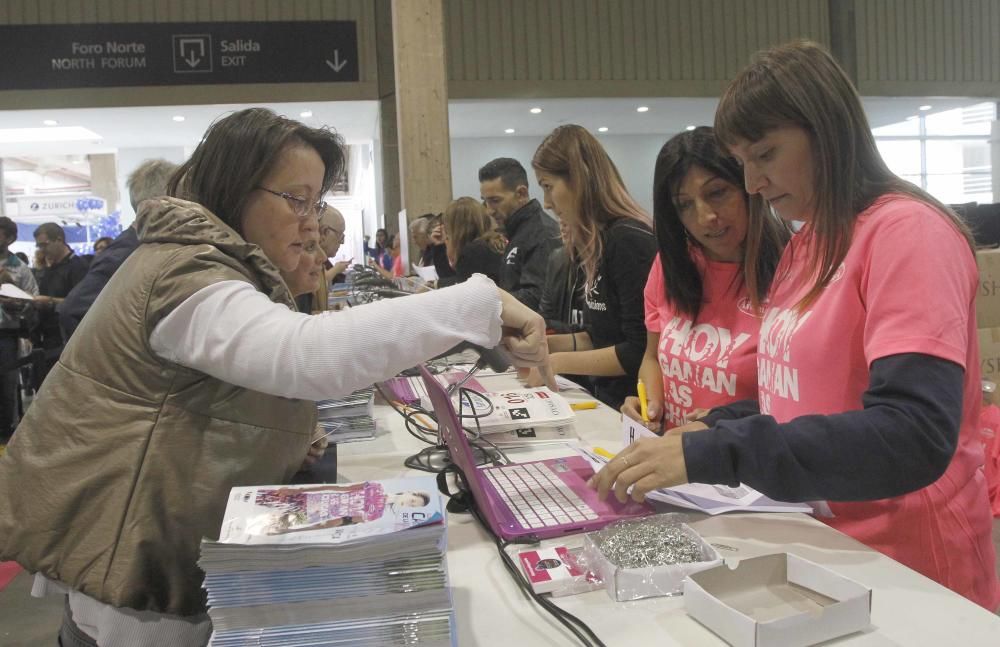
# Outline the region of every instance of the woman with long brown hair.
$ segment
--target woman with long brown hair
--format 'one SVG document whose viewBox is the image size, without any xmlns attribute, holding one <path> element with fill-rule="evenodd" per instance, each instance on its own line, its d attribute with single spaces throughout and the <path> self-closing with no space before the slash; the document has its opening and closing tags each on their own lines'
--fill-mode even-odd
<svg viewBox="0 0 1000 647">
<path fill-rule="evenodd" d="M 584 332 L 548 336 L 552 372 L 591 377 L 594 395 L 611 407 L 619 408 L 627 396 L 634 395 L 638 373 L 646 345 L 643 290 L 656 249 L 650 218 L 629 194 L 616 167 L 598 140 L 580 125 L 565 125 L 555 129 L 539 146 L 531 163 L 544 194 L 545 206 L 568 227 L 568 252 L 571 262 L 579 266 L 586 278 Z"/>
<path fill-rule="evenodd" d="M 455 276 L 439 279 L 439 285 L 444 286 L 464 282 L 476 273 L 484 274 L 495 282 L 499 282 L 504 260 L 503 253 L 506 242 L 504 238 L 497 230 L 494 222 L 480 201 L 470 197 L 461 197 L 451 202 L 445 210 L 442 219 L 446 248 L 449 262 L 455 270 Z"/>
<path fill-rule="evenodd" d="M 632 444 L 595 479 L 603 495 L 612 486 L 620 499 L 634 483 L 632 497 L 641 498 L 651 489 L 688 481 L 734 485 L 743 482 L 776 499 L 823 502 L 824 522 L 993 611 L 1000 602 L 978 420 L 981 398 L 975 307 L 978 275 L 970 234 L 953 212 L 925 192 L 895 176 L 880 157 L 856 91 L 830 54 L 813 43 L 798 42 L 764 51 L 727 88 L 716 115 L 716 135 L 741 164 L 754 211 L 772 209 L 784 219 L 805 222 L 781 255 L 766 305 L 758 349 L 758 398 L 714 410 L 703 422 L 675 429 L 664 437 Z"/>
</svg>

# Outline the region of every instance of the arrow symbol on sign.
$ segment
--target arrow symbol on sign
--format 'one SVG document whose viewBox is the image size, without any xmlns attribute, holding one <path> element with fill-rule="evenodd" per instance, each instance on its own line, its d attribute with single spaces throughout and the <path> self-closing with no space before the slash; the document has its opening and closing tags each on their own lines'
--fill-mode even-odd
<svg viewBox="0 0 1000 647">
<path fill-rule="evenodd" d="M 200 58 L 195 57 L 193 51 L 184 59 L 192 68 L 196 67 L 201 60 Z"/>
<path fill-rule="evenodd" d="M 328 59 L 325 60 L 326 64 L 335 72 L 340 72 L 348 62 L 345 58 L 342 62 L 339 57 L 339 49 L 334 51 L 333 62 Z"/>
</svg>

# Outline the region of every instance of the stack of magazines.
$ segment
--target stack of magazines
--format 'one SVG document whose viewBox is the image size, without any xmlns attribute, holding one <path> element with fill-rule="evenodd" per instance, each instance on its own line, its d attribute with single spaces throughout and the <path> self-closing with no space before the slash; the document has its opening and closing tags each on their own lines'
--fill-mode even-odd
<svg viewBox="0 0 1000 647">
<path fill-rule="evenodd" d="M 219 541 L 203 540 L 201 560 L 213 629 L 210 646 L 399 645 L 451 646 L 454 621 L 444 555 L 446 540 L 442 505 L 433 476 L 333 485 L 266 486 L 234 488 L 230 494 Z"/>
<path fill-rule="evenodd" d="M 515 444 L 528 440 L 563 442 L 577 437 L 574 427 L 575 414 L 566 398 L 544 387 L 536 387 L 478 394 L 456 395 L 456 410 L 461 412 L 463 426 L 473 430 L 477 428 L 493 442 L 499 441 L 506 444 Z"/>
<path fill-rule="evenodd" d="M 356 391 L 345 398 L 317 401 L 318 425 L 328 437 L 330 443 L 339 444 L 363 440 L 369 440 L 375 437 L 376 428 L 373 416 L 374 386 Z"/>
</svg>

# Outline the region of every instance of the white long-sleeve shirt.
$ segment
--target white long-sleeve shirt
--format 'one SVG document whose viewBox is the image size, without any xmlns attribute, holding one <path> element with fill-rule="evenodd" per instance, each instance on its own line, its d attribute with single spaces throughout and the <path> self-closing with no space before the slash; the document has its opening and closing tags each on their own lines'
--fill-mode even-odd
<svg viewBox="0 0 1000 647">
<path fill-rule="evenodd" d="M 197 291 L 158 323 L 150 337 L 151 348 L 161 357 L 236 385 L 276 395 L 308 399 L 321 399 L 340 396 L 395 374 L 466 341 L 490 348 L 498 344 L 501 336 L 501 299 L 494 283 L 480 274 L 460 285 L 409 297 L 385 300 L 335 313 L 305 315 L 273 302 L 246 281 L 223 281 Z M 38 597 L 51 593 L 68 594 L 74 620 L 85 633 L 104 645 L 115 647 L 153 647 L 166 644 L 202 645 L 212 629 L 208 619 L 188 618 L 115 608 L 37 574 L 32 594 Z"/>
<path fill-rule="evenodd" d="M 440 354 L 465 340 L 489 348 L 498 345 L 501 333 L 501 296 L 492 281 L 478 274 L 463 284 L 410 297 L 384 300 L 360 307 L 317 315 L 300 314 L 270 300 L 246 281 L 225 281 L 208 286 L 189 297 L 157 324 L 150 338 L 151 347 L 158 356 L 238 386 L 285 397 L 317 400 L 342 396 Z"/>
</svg>

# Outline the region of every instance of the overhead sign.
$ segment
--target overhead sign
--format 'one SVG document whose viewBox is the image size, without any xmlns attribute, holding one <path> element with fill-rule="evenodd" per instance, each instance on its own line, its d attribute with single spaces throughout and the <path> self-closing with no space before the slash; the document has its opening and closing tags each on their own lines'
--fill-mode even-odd
<svg viewBox="0 0 1000 647">
<path fill-rule="evenodd" d="M 0 77 L 0 90 L 217 84 L 357 82 L 359 77 L 356 23 L 352 21 L 291 21 L 287 22 L 194 23 L 45 25 L 0 26 L 0 59 L 6 63 Z"/>
<path fill-rule="evenodd" d="M 106 210 L 106 203 L 104 199 L 86 194 L 74 194 L 70 195 L 31 195 L 19 197 L 17 201 L 19 218 L 28 218 L 35 220 L 40 217 L 54 217 L 77 216 L 84 214 L 104 214 Z"/>
</svg>

